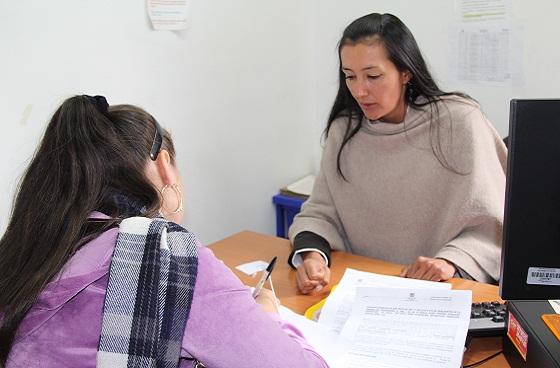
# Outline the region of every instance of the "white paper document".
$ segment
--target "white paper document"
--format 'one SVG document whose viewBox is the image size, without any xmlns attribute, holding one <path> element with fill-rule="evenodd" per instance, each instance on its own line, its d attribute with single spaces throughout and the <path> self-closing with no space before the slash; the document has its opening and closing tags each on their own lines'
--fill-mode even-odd
<svg viewBox="0 0 560 368">
<path fill-rule="evenodd" d="M 388 368 L 455 368 L 460 366 L 470 317 L 471 291 L 459 290 L 424 289 L 410 289 L 361 287 L 357 291 L 354 307 L 340 334 L 345 339 L 351 341 L 351 346 L 344 355 L 338 358 L 335 367 Z"/>
<path fill-rule="evenodd" d="M 483 85 L 502 86 L 520 85 L 524 82 L 523 69 L 523 45 L 521 41 L 522 30 L 518 27 L 514 27 L 508 23 L 493 23 L 481 25 L 465 24 L 450 28 L 450 55 L 449 62 L 450 78 L 459 82 L 466 82 Z"/>
<path fill-rule="evenodd" d="M 312 191 L 315 179 L 315 175 L 309 175 L 293 183 L 288 185 L 286 188 L 287 189 L 291 192 L 298 194 L 310 196 Z"/>
<path fill-rule="evenodd" d="M 182 30 L 187 28 L 187 19 L 188 1 L 186 0 L 147 0 L 147 5 L 148 15 L 154 29 L 155 30 L 170 30 L 175 31 Z"/>
<path fill-rule="evenodd" d="M 560 314 L 560 300 L 549 300 L 549 303 L 554 310 L 556 314 Z"/>
<path fill-rule="evenodd" d="M 402 288 L 415 289 L 423 289 L 427 288 L 449 290 L 452 284 L 404 278 L 400 277 L 383 275 L 347 268 L 342 278 L 334 291 L 332 291 L 323 307 L 318 320 L 319 323 L 328 327 L 335 333 L 339 333 L 350 315 L 358 287 Z"/>
<path fill-rule="evenodd" d="M 349 347 L 349 342 L 344 340 L 341 336 L 331 332 L 328 328 L 308 319 L 301 315 L 297 314 L 291 310 L 283 306 L 279 306 L 279 313 L 283 320 L 297 327 L 304 336 L 308 343 L 316 349 L 330 366 L 332 368 L 336 368 L 336 361 L 342 356 Z"/>
<path fill-rule="evenodd" d="M 236 266 L 235 268 L 243 272 L 248 275 L 253 276 L 258 272 L 265 270 L 268 267 L 269 263 L 265 261 L 261 260 L 257 260 L 250 262 L 246 263 Z"/>
<path fill-rule="evenodd" d="M 512 0 L 456 0 L 456 11 L 459 19 L 464 22 L 480 22 L 500 20 L 509 20 L 512 16 Z"/>
</svg>

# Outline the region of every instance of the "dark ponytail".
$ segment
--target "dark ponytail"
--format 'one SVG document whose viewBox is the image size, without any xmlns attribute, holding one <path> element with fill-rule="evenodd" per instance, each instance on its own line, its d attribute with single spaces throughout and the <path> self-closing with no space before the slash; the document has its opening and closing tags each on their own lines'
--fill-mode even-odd
<svg viewBox="0 0 560 368">
<path fill-rule="evenodd" d="M 92 211 L 102 210 L 113 219 L 97 230 L 102 232 L 124 215 L 110 201 L 113 192 L 117 190 L 130 195 L 143 204 L 146 216 L 155 216 L 160 206 L 160 195 L 144 174 L 156 127 L 156 120 L 149 114 L 136 106 L 122 105 L 108 107 L 103 97 L 77 96 L 68 99 L 58 108 L 47 127 L 42 140 L 22 179 L 6 231 L 0 241 L 0 366 L 4 366 L 19 325 L 36 300 L 43 287 L 61 270 L 63 266 L 81 245 L 95 234 L 88 234 L 88 217 Z M 174 158 L 174 150 L 169 135 L 165 132 L 162 145 Z"/>
</svg>

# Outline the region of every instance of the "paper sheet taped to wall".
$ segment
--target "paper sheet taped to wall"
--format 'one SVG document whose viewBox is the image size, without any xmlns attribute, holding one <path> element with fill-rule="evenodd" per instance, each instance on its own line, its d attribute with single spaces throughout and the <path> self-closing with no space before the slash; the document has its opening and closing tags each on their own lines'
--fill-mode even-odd
<svg viewBox="0 0 560 368">
<path fill-rule="evenodd" d="M 482 85 L 505 86 L 521 86 L 524 82 L 522 62 L 521 29 L 506 23 L 488 23 L 483 25 L 473 24 L 464 24 L 450 28 L 450 76 L 452 80 Z"/>
<path fill-rule="evenodd" d="M 187 6 L 188 0 L 147 0 L 147 8 L 149 17 L 151 21 L 152 25 L 155 30 L 182 30 L 187 28 Z"/>
<path fill-rule="evenodd" d="M 499 20 L 509 20 L 512 16 L 512 4 L 511 0 L 456 0 L 456 11 L 460 20 L 464 22 L 479 22 Z"/>
</svg>

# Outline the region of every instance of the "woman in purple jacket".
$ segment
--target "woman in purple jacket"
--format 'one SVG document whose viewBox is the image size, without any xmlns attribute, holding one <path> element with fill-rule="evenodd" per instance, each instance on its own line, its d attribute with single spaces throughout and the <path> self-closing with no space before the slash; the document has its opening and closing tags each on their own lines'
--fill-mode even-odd
<svg viewBox="0 0 560 368">
<path fill-rule="evenodd" d="M 175 164 L 175 152 L 169 133 L 162 129 L 152 116 L 140 108 L 129 105 L 109 106 L 102 96 L 84 96 L 69 97 L 56 111 L 22 180 L 7 229 L 0 241 L 0 367 L 106 367 L 131 366 L 178 367 L 327 367 L 326 363 L 307 343 L 294 327 L 282 322 L 277 315 L 273 295 L 264 289 L 255 302 L 246 286 L 189 232 L 178 225 L 182 218 L 181 180 Z"/>
</svg>

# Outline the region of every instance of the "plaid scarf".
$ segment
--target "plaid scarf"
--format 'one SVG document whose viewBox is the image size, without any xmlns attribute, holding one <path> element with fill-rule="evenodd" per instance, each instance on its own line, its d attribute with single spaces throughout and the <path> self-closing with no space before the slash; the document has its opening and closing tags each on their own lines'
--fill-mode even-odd
<svg viewBox="0 0 560 368">
<path fill-rule="evenodd" d="M 196 279 L 198 262 L 196 246 L 197 240 L 194 235 L 178 225 L 160 218 L 130 217 L 121 222 L 110 269 L 108 286 L 103 311 L 102 330 L 97 355 L 97 367 L 178 367 L 184 329 L 189 315 Z"/>
</svg>

